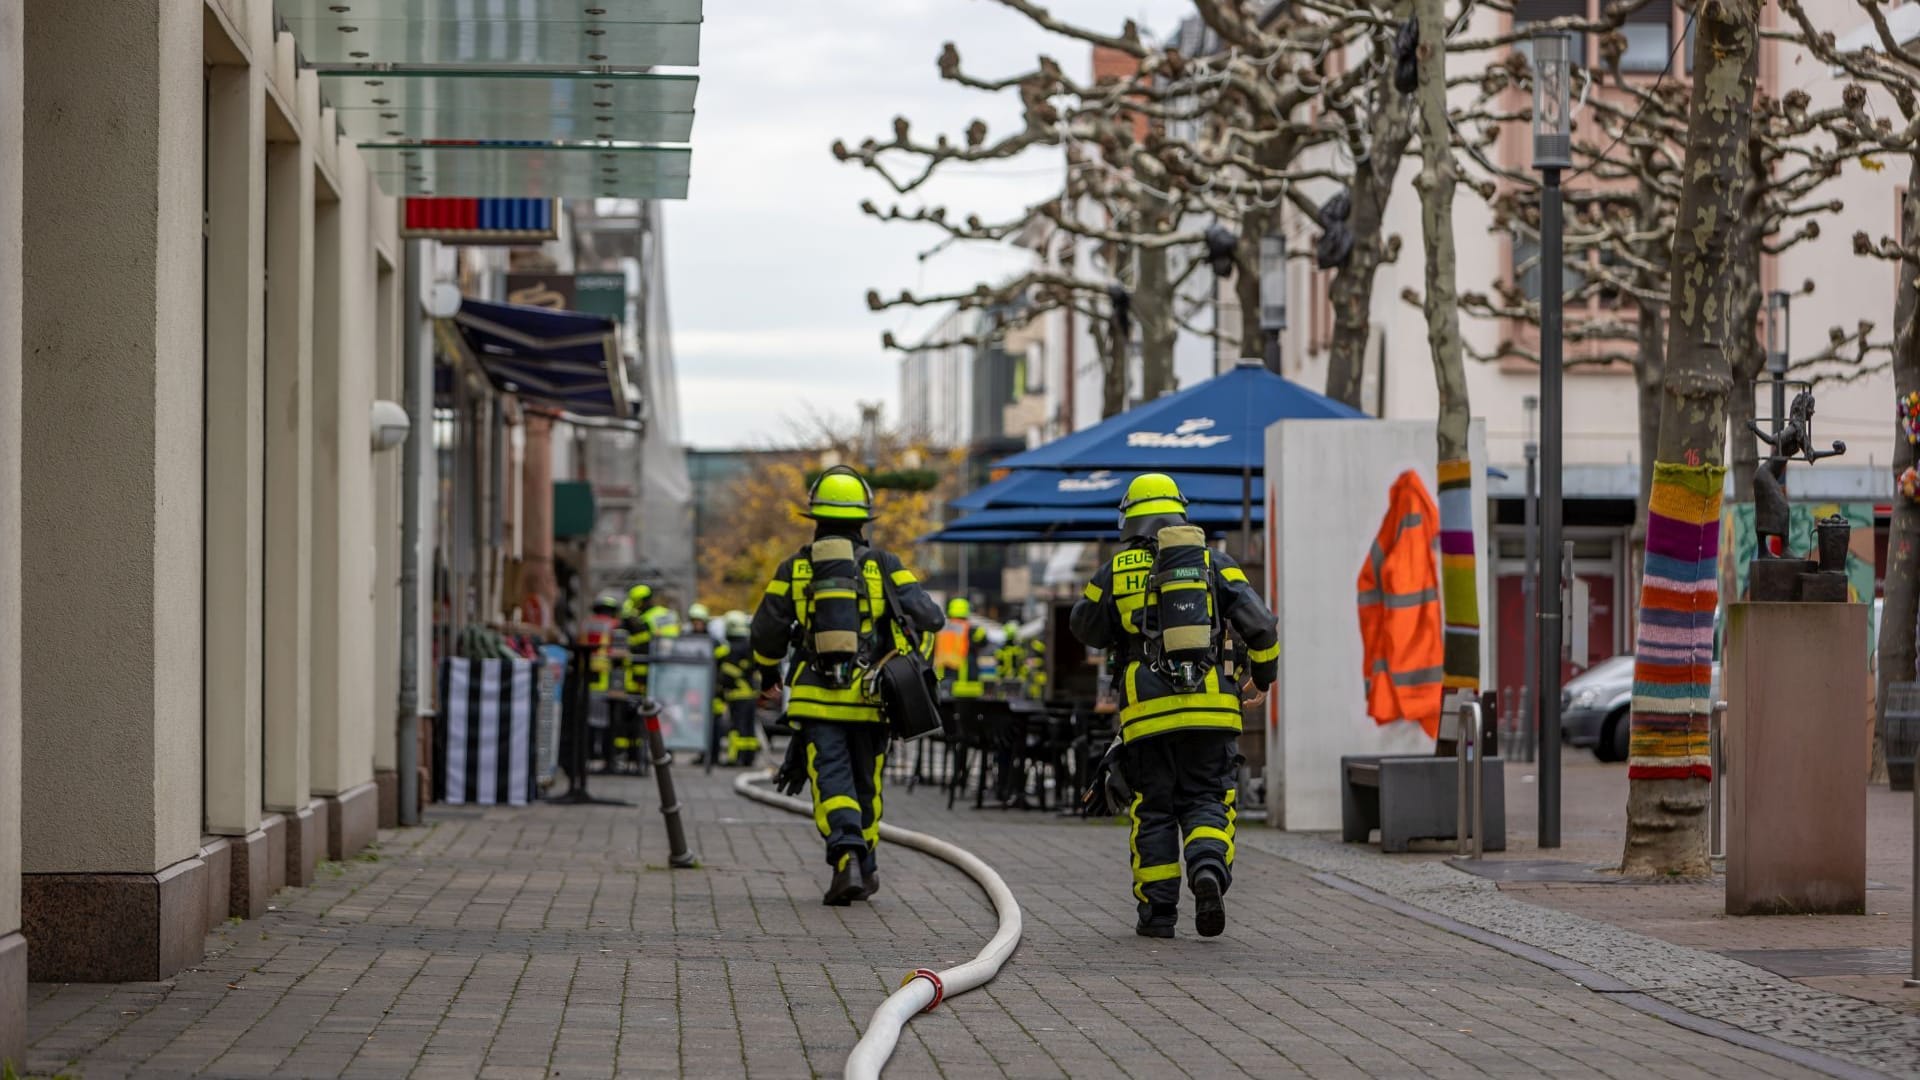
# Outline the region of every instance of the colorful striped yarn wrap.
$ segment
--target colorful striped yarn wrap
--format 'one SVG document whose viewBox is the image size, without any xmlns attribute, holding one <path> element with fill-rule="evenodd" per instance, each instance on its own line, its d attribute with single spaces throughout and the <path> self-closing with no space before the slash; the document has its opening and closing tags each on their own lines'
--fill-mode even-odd
<svg viewBox="0 0 1920 1080">
<path fill-rule="evenodd" d="M 1478 690 L 1480 666 L 1480 627 L 1476 581 L 1470 461 L 1464 460 L 1441 461 L 1437 470 L 1440 529 L 1439 533 L 1444 627 L 1443 688 Z"/>
<path fill-rule="evenodd" d="M 1649 504 L 1645 567 L 1641 595 L 1633 686 L 1629 776 L 1634 779 L 1711 778 L 1708 727 L 1712 704 L 1711 670 L 1718 591 L 1718 567 L 1724 466 L 1695 466 L 1656 462 Z"/>
</svg>

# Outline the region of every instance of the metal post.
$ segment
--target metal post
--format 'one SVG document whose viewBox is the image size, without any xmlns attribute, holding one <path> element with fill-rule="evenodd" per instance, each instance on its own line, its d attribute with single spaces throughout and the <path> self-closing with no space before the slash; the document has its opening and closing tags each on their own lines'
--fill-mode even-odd
<svg viewBox="0 0 1920 1080">
<path fill-rule="evenodd" d="M 397 701 L 397 753 L 398 823 L 412 826 L 419 821 L 419 672 L 421 604 L 419 594 L 423 517 L 421 502 L 424 469 L 434 446 L 435 430 L 432 403 L 432 358 L 422 306 L 427 243 L 417 240 L 406 247 L 403 272 L 403 395 L 411 426 L 403 451 L 400 587 L 400 668 Z"/>
<path fill-rule="evenodd" d="M 1530 437 L 1524 447 L 1525 463 L 1524 533 L 1523 612 L 1536 612 L 1539 594 L 1538 565 L 1539 540 L 1538 465 L 1539 443 Z M 1538 722 L 1541 715 L 1537 699 L 1539 664 L 1539 622 L 1530 619 L 1524 634 L 1523 687 L 1520 702 L 1520 758 L 1525 761 L 1534 761 L 1539 739 Z M 1537 405 L 1537 399 L 1530 399 L 1529 419 Z"/>
<path fill-rule="evenodd" d="M 1562 212 L 1559 168 L 1544 168 L 1541 214 L 1541 408 L 1540 501 L 1543 571 L 1539 596 L 1539 703 L 1540 713 L 1538 847 L 1545 849 L 1560 847 L 1562 623 L 1562 588 L 1560 554 L 1562 543 L 1562 322 L 1563 288 Z"/>
<path fill-rule="evenodd" d="M 1456 856 L 1465 858 L 1470 854 L 1469 839 L 1470 820 L 1469 813 L 1469 737 L 1466 730 L 1468 705 L 1462 704 L 1456 716 L 1455 744 L 1456 782 Z"/>
<path fill-rule="evenodd" d="M 670 773 L 672 755 L 665 747 L 659 721 L 660 705 L 649 699 L 641 707 L 640 712 L 643 723 L 647 745 L 653 764 L 670 846 L 669 864 L 676 868 L 690 868 L 698 865 L 698 859 L 689 849 L 680 813 L 681 809 Z"/>
<path fill-rule="evenodd" d="M 1471 721 L 1470 751 L 1471 755 L 1469 780 L 1471 796 L 1470 803 L 1470 824 L 1472 835 L 1471 857 L 1477 860 L 1484 855 L 1484 808 L 1483 793 L 1485 766 L 1484 761 L 1484 748 L 1485 718 L 1483 709 L 1478 701 L 1468 703 Z"/>
<path fill-rule="evenodd" d="M 1724 816 L 1722 798 L 1725 757 L 1724 751 L 1725 721 L 1728 705 L 1726 701 L 1715 701 L 1710 714 L 1709 741 L 1710 769 L 1711 773 L 1709 799 L 1710 859 L 1724 858 L 1725 852 L 1723 840 Z"/>
<path fill-rule="evenodd" d="M 1913 896 L 1920 896 L 1920 784 L 1915 784 L 1915 793 L 1910 799 L 1913 809 L 1913 834 L 1912 875 L 1910 882 Z M 1910 944 L 1912 960 L 1911 977 L 1903 981 L 1906 988 L 1920 988 L 1920 903 L 1913 903 L 1913 917 L 1912 936 Z"/>
<path fill-rule="evenodd" d="M 1469 696 L 1460 705 L 1457 716 L 1456 748 L 1456 851 L 1458 856 L 1479 859 L 1483 854 L 1483 792 L 1482 739 L 1485 720 L 1481 702 Z"/>
</svg>

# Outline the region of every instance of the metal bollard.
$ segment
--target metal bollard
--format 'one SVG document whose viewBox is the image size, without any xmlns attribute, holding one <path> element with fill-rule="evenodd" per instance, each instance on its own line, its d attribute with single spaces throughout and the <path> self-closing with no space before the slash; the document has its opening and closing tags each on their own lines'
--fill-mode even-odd
<svg viewBox="0 0 1920 1080">
<path fill-rule="evenodd" d="M 1477 700 L 1469 699 L 1460 706 L 1456 744 L 1456 842 L 1457 856 L 1478 859 L 1483 856 L 1483 771 L 1480 761 L 1483 716 L 1481 704 Z"/>
<path fill-rule="evenodd" d="M 661 811 L 666 824 L 670 846 L 669 864 L 676 868 L 690 868 L 698 865 L 697 857 L 689 850 L 681 817 L 681 810 L 670 772 L 672 757 L 665 745 L 659 722 L 660 704 L 648 698 L 639 708 L 649 754 L 654 765 L 661 803 Z"/>
<path fill-rule="evenodd" d="M 1724 701 L 1715 701 L 1710 713 L 1709 726 L 1710 783 L 1709 804 L 1710 859 L 1725 858 L 1725 850 L 1723 841 L 1724 817 L 1722 798 L 1725 762 L 1724 745 L 1724 729 L 1728 703 Z"/>
</svg>

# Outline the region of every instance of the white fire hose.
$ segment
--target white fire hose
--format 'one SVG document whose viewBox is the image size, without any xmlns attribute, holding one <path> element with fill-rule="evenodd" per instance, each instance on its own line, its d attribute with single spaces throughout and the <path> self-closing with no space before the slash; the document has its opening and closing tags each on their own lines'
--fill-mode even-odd
<svg viewBox="0 0 1920 1080">
<path fill-rule="evenodd" d="M 923 967 L 909 974 L 900 988 L 882 1002 L 873 1013 L 867 1030 L 849 1055 L 844 1075 L 849 1080 L 877 1080 L 906 1023 L 916 1014 L 933 1010 L 943 999 L 978 987 L 993 979 L 1017 947 L 1022 935 L 1022 915 L 1015 897 L 998 873 L 971 852 L 929 835 L 881 823 L 880 836 L 889 842 L 927 854 L 960 868 L 986 891 L 998 915 L 998 931 L 971 961 L 937 972 Z M 754 801 L 810 817 L 813 810 L 808 803 L 755 786 L 751 781 L 771 778 L 771 773 L 741 775 L 735 782 L 736 792 Z"/>
</svg>

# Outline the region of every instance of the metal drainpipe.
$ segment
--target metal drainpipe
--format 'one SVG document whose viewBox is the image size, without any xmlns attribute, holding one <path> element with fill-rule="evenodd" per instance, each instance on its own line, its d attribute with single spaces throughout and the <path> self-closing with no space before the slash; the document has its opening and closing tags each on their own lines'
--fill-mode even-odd
<svg viewBox="0 0 1920 1080">
<path fill-rule="evenodd" d="M 426 327 L 422 309 L 426 241 L 408 243 L 404 271 L 403 342 L 404 396 L 412 427 L 404 446 L 402 536 L 399 587 L 401 591 L 400 670 L 398 701 L 398 820 L 403 825 L 415 825 L 419 819 L 419 631 L 420 544 L 423 533 L 420 500 L 425 462 L 435 432 L 431 396 L 431 350 L 425 346 Z"/>
</svg>

